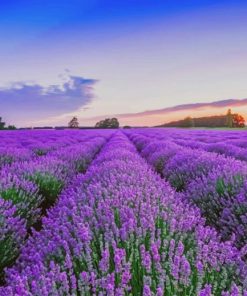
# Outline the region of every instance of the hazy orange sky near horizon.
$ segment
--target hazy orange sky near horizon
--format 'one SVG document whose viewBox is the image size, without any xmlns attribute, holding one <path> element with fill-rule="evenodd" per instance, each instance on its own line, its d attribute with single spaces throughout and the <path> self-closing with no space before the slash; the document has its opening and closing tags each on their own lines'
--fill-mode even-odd
<svg viewBox="0 0 247 296">
<path fill-rule="evenodd" d="M 120 116 L 119 120 L 121 125 L 144 126 L 151 126 L 158 125 L 172 121 L 179 120 L 184 118 L 188 116 L 195 117 L 207 116 L 216 115 L 221 115 L 226 114 L 228 108 L 211 108 L 204 107 L 197 109 L 192 109 L 181 111 L 166 112 L 157 115 L 153 114 L 149 115 L 139 115 L 128 117 L 129 116 L 123 117 Z M 233 113 L 238 113 L 244 116 L 247 123 L 247 105 L 245 106 L 237 107 L 233 107 L 229 106 Z M 92 125 L 94 122 L 92 120 Z"/>
<path fill-rule="evenodd" d="M 226 114 L 227 109 L 225 108 L 203 108 L 199 109 L 193 109 L 182 111 L 177 111 L 163 114 L 153 115 L 147 115 L 142 117 L 130 118 L 131 119 L 125 118 L 127 119 L 123 118 L 119 119 L 122 120 L 126 123 L 124 124 L 141 125 L 148 125 L 146 126 L 158 125 L 172 121 L 174 121 L 182 119 L 188 116 L 195 117 L 199 117 L 215 115 L 219 115 Z M 232 112 L 234 113 L 238 113 L 244 116 L 244 117 L 247 122 L 247 110 L 243 111 L 243 107 L 235 107 L 237 108 L 232 108 Z"/>
<path fill-rule="evenodd" d="M 136 126 L 153 126 L 158 125 L 172 121 L 179 120 L 184 118 L 188 116 L 195 117 L 207 116 L 216 115 L 222 115 L 226 114 L 228 109 L 231 109 L 232 113 L 238 113 L 244 116 L 247 123 L 247 99 L 245 104 L 241 106 L 232 106 L 230 105 L 222 107 L 209 107 L 207 106 L 191 108 L 187 108 L 187 107 L 183 110 L 176 111 L 158 110 L 152 110 L 144 112 L 139 113 L 121 114 L 105 114 L 101 116 L 93 117 L 88 117 L 78 116 L 78 113 L 75 112 L 60 118 L 56 117 L 52 120 L 50 118 L 50 122 L 58 123 L 62 126 L 64 122 L 68 122 L 71 118 L 71 116 L 77 116 L 79 120 L 80 126 L 94 126 L 96 122 L 105 118 L 114 116 L 118 118 L 121 126 L 127 125 Z M 48 123 L 45 121 L 41 121 L 36 124 L 44 125 Z M 184 108 L 184 106 L 176 106 L 177 107 Z M 218 101 L 214 103 L 219 103 Z"/>
</svg>

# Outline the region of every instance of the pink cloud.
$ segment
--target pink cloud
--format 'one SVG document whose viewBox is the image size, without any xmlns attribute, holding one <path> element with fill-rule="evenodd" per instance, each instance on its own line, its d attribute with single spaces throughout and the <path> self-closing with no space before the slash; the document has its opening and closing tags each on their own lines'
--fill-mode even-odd
<svg viewBox="0 0 247 296">
<path fill-rule="evenodd" d="M 201 116 L 216 114 L 223 111 L 226 112 L 228 108 L 236 108 L 238 113 L 240 107 L 247 106 L 247 98 L 245 99 L 233 99 L 223 100 L 206 103 L 195 103 L 179 105 L 155 110 L 151 110 L 135 113 L 116 114 L 101 116 L 90 118 L 92 120 L 99 120 L 106 117 L 117 117 L 122 125 L 126 124 L 137 125 L 135 126 L 144 125 L 154 125 L 159 124 L 173 120 L 181 119 L 187 116 Z M 247 117 L 247 107 L 246 110 L 240 110 L 240 113 Z"/>
</svg>

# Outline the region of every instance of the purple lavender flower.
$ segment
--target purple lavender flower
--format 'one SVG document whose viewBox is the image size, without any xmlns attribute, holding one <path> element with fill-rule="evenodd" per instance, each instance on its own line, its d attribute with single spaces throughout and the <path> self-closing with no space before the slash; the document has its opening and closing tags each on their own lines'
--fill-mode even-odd
<svg viewBox="0 0 247 296">
<path fill-rule="evenodd" d="M 120 131 L 111 137 L 84 174 L 80 174 L 68 182 L 56 203 L 42 220 L 43 226 L 41 232 L 34 232 L 22 248 L 20 256 L 13 267 L 6 269 L 6 285 L 0 289 L 0 295 L 6 296 L 6 291 L 14 296 L 20 291 L 25 295 L 131 295 L 141 295 L 186 294 L 188 290 L 193 295 L 211 295 L 216 288 L 220 293 L 246 289 L 244 280 L 246 276 L 246 265 L 242 258 L 244 253 L 235 248 L 231 242 L 222 242 L 216 231 L 205 224 L 205 220 L 201 215 L 200 210 L 174 191 L 168 183 L 164 181 L 138 153 L 126 136 Z M 39 156 L 38 161 L 56 158 L 55 164 L 63 163 L 67 168 L 65 151 L 58 160 L 59 153 L 51 150 L 44 156 Z M 150 140 L 148 136 L 140 136 L 134 132 L 130 137 L 137 144 L 139 151 L 143 150 Z M 74 167 L 77 157 L 70 157 L 72 171 L 79 172 Z M 182 146 L 174 144 L 177 150 L 182 150 Z M 173 135 L 167 135 L 170 142 Z M 161 164 L 166 166 L 167 159 Z M 57 171 L 50 168 L 48 172 Z M 150 156 L 147 150 L 144 154 Z M 44 167 L 40 164 L 41 170 L 49 165 Z"/>
</svg>

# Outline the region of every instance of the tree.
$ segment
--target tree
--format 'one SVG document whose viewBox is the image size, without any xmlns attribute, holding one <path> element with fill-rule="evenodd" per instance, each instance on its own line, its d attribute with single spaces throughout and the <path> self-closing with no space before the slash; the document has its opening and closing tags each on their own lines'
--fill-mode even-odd
<svg viewBox="0 0 247 296">
<path fill-rule="evenodd" d="M 119 128 L 119 123 L 117 118 L 112 118 L 110 121 L 110 127 L 113 128 Z"/>
<path fill-rule="evenodd" d="M 245 120 L 243 116 L 239 114 L 233 114 L 230 108 L 227 112 L 225 115 L 217 115 L 201 117 L 196 118 L 186 117 L 186 118 L 182 120 L 174 121 L 158 126 L 161 127 L 208 127 L 212 128 L 221 127 L 226 127 L 233 128 L 238 127 L 240 128 L 245 126 Z"/>
<path fill-rule="evenodd" d="M 192 127 L 196 126 L 194 124 L 194 119 L 188 116 L 189 117 L 187 117 L 183 120 L 181 122 L 180 127 Z"/>
<path fill-rule="evenodd" d="M 1 116 L 0 118 L 0 130 L 16 130 L 16 127 L 13 125 L 8 125 L 6 128 L 5 124 L 6 125 L 4 121 L 3 123 Z"/>
<path fill-rule="evenodd" d="M 68 127 L 71 128 L 78 128 L 79 126 L 78 118 L 77 117 L 73 117 L 69 123 L 68 122 Z"/>
<path fill-rule="evenodd" d="M 243 116 L 237 113 L 233 114 L 232 115 L 231 109 L 229 109 L 226 116 L 227 120 L 227 126 L 230 128 L 241 128 L 245 126 L 245 120 Z"/>
<path fill-rule="evenodd" d="M 232 127 L 242 128 L 245 127 L 245 120 L 243 116 L 239 114 L 233 114 L 232 117 Z"/>
<path fill-rule="evenodd" d="M 5 125 L 5 122 L 2 122 L 2 118 L 0 116 L 0 130 L 4 129 Z"/>
<path fill-rule="evenodd" d="M 6 128 L 9 130 L 16 130 L 16 127 L 14 125 L 10 125 Z"/>
<path fill-rule="evenodd" d="M 95 127 L 98 128 L 119 128 L 119 123 L 117 118 L 107 118 L 105 119 L 100 121 L 96 123 Z"/>
<path fill-rule="evenodd" d="M 233 114 L 231 113 L 231 109 L 228 109 L 226 117 L 226 123 L 227 127 L 232 128 L 233 126 Z"/>
</svg>

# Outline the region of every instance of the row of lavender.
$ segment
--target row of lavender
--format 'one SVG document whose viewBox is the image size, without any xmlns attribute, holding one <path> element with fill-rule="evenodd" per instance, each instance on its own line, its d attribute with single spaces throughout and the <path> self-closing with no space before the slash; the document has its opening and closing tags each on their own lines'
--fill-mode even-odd
<svg viewBox="0 0 247 296">
<path fill-rule="evenodd" d="M 240 131 L 242 130 L 219 130 L 187 129 L 177 129 L 179 128 L 174 129 L 168 128 L 170 129 L 162 128 L 156 128 L 151 131 L 154 136 L 165 136 L 170 138 L 175 139 L 194 140 L 199 143 L 203 144 L 220 143 L 226 143 L 242 148 L 247 148 L 247 138 L 243 136 L 246 130 Z"/>
<path fill-rule="evenodd" d="M 75 295 L 142 295 L 146 296 L 157 295 L 193 295 L 208 296 L 213 295 L 232 296 L 247 295 L 246 265 L 242 259 L 244 255 L 229 242 L 221 243 L 214 229 L 206 226 L 197 209 L 178 197 L 168 184 L 161 179 L 138 154 L 134 146 L 122 133 L 113 136 L 90 166 L 85 175 L 79 175 L 62 194 L 56 205 L 49 212 L 47 217 L 43 219 L 43 229 L 39 232 L 35 232 L 21 252 L 20 256 L 15 266 L 7 270 L 7 286 L 0 289 L 0 296 L 24 295 L 22 296 Z"/>
<path fill-rule="evenodd" d="M 247 161 L 247 135 L 245 131 L 228 131 L 220 130 L 222 131 L 202 130 L 195 130 L 173 129 L 153 129 L 151 132 L 153 137 L 155 137 L 158 141 L 163 139 L 167 141 L 168 139 L 176 144 L 194 149 L 199 149 L 224 155 L 232 157 L 242 161 Z"/>
<path fill-rule="evenodd" d="M 233 240 L 237 247 L 242 248 L 247 248 L 247 167 L 246 162 L 239 161 L 235 159 L 214 153 L 207 152 L 200 149 L 192 149 L 181 146 L 172 141 L 170 137 L 165 141 L 165 132 L 159 137 L 163 140 L 156 140 L 157 134 L 147 131 L 140 131 L 138 132 L 128 132 L 129 136 L 135 144 L 143 157 L 174 187 L 181 197 L 192 202 L 199 207 L 208 224 L 214 226 L 219 232 L 223 240 Z"/>
<path fill-rule="evenodd" d="M 93 137 L 94 133 L 93 134 L 91 130 L 91 135 L 85 132 L 71 131 L 48 131 L 45 130 L 41 131 L 10 131 L 12 132 L 5 131 L 0 133 L 0 139 L 1 143 L 0 152 L 0 168 L 6 165 L 14 163 L 16 161 L 25 161 L 37 158 L 37 156 L 41 156 L 45 155 L 50 152 L 73 144 L 79 144 L 84 142 L 88 138 Z"/>
<path fill-rule="evenodd" d="M 40 218 L 50 206 L 54 204 L 62 189 L 67 187 L 76 174 L 84 172 L 96 154 L 104 144 L 109 134 L 99 136 L 94 132 L 89 133 L 73 132 L 64 132 L 60 135 L 52 132 L 34 133 L 30 134 L 30 132 L 17 134 L 13 133 L 8 133 L 9 137 L 4 133 L 0 134 L 5 140 L 2 150 L 2 155 L 9 155 L 13 154 L 9 163 L 2 166 L 0 173 L 0 277 L 3 278 L 2 272 L 5 267 L 10 265 L 14 262 L 32 227 L 39 229 L 41 228 Z M 12 151 L 7 149 L 9 142 L 17 143 L 19 138 L 19 143 Z M 35 154 L 37 148 L 44 153 Z M 25 149 L 25 157 L 21 158 L 18 156 L 23 155 L 23 149 Z M 25 148 L 21 144 L 25 142 Z M 32 143 L 32 145 L 27 145 L 27 143 Z"/>
</svg>

